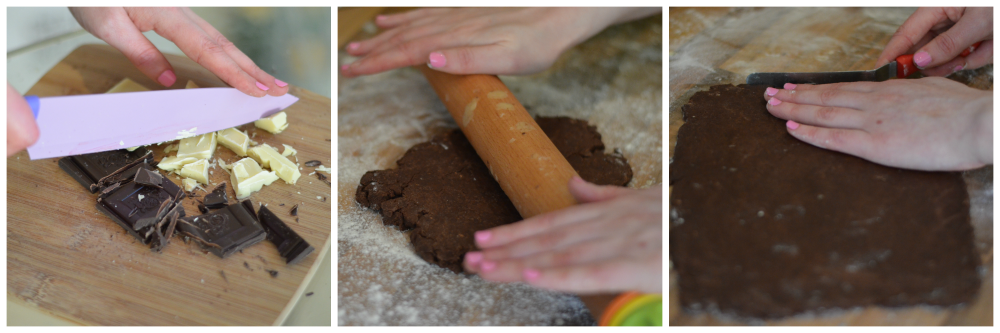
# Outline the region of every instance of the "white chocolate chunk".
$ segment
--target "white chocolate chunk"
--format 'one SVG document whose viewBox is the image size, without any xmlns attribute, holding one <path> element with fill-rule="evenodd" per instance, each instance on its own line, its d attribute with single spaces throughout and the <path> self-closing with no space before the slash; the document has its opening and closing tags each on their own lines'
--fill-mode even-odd
<svg viewBox="0 0 1000 333">
<path fill-rule="evenodd" d="M 107 93 L 112 93 L 135 92 L 148 91 L 151 90 L 135 82 L 128 78 L 125 78 L 106 92 Z"/>
<path fill-rule="evenodd" d="M 291 146 L 287 144 L 282 144 L 284 147 L 285 148 L 281 155 L 284 156 L 296 155 L 297 154 L 297 150 L 296 150 Z"/>
<path fill-rule="evenodd" d="M 247 156 L 247 149 L 250 141 L 248 136 L 244 133 L 233 128 L 226 129 L 216 132 L 218 143 L 230 149 L 239 156 Z"/>
<path fill-rule="evenodd" d="M 280 133 L 288 127 L 287 118 L 285 112 L 279 112 L 268 117 L 260 119 L 255 121 L 254 124 L 257 128 L 263 129 L 269 132 L 276 134 Z"/>
<path fill-rule="evenodd" d="M 323 165 L 319 165 L 315 170 L 325 172 L 329 174 L 331 174 L 331 169 Z"/>
<path fill-rule="evenodd" d="M 190 80 L 188 81 L 187 82 L 185 86 L 185 89 L 200 88 L 197 84 Z"/>
<path fill-rule="evenodd" d="M 203 159 L 184 165 L 179 172 L 181 176 L 191 178 L 203 184 L 209 185 L 208 177 L 209 165 L 207 160 Z"/>
<path fill-rule="evenodd" d="M 185 191 L 191 192 L 195 189 L 200 187 L 199 183 L 195 180 L 190 178 L 183 178 L 182 181 Z"/>
<path fill-rule="evenodd" d="M 264 144 L 264 145 L 253 147 L 248 151 L 248 155 L 255 160 L 260 163 L 260 165 L 273 171 L 283 180 L 289 184 L 294 184 L 301 175 L 297 166 L 284 156 L 280 154 L 271 146 Z"/>
<path fill-rule="evenodd" d="M 166 154 L 167 154 L 173 151 L 177 151 L 179 147 L 179 145 L 175 143 L 176 144 L 171 144 L 164 148 L 163 153 Z"/>
<path fill-rule="evenodd" d="M 235 189 L 238 201 L 244 199 L 250 196 L 251 193 L 258 191 L 264 186 L 272 183 L 279 178 L 273 171 L 269 172 L 263 171 L 254 159 L 250 158 L 244 158 L 232 164 L 231 181 Z"/>
<path fill-rule="evenodd" d="M 211 158 L 217 146 L 216 132 L 205 134 L 180 140 L 179 149 L 177 155 L 179 157 L 194 157 L 200 159 L 206 159 Z"/>
<path fill-rule="evenodd" d="M 167 171 L 175 171 L 179 169 L 185 165 L 192 163 L 199 159 L 193 157 L 189 157 L 181 158 L 176 156 L 172 156 L 163 158 L 157 165 L 158 168 Z"/>
</svg>

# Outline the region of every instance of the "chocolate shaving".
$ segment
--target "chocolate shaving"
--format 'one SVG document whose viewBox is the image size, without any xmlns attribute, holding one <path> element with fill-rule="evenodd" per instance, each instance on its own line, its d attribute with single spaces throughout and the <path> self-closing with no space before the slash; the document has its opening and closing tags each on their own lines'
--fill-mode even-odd
<svg viewBox="0 0 1000 333">
<path fill-rule="evenodd" d="M 298 210 L 298 203 L 291 208 L 290 213 L 291 216 L 297 216 Z"/>
<path fill-rule="evenodd" d="M 267 271 L 271 276 L 272 278 L 276 278 L 278 276 L 279 272 L 275 270 L 267 270 Z"/>
<path fill-rule="evenodd" d="M 323 164 L 321 162 L 317 160 L 311 160 L 306 162 L 305 161 L 304 165 L 310 167 L 315 167 Z"/>
<path fill-rule="evenodd" d="M 220 270 L 220 274 L 226 282 L 227 284 L 229 283 L 227 278 L 224 272 L 225 271 Z"/>
<path fill-rule="evenodd" d="M 99 200 L 104 198 L 111 194 L 115 190 L 119 187 L 121 183 L 115 183 L 110 186 L 107 187 L 103 190 L 101 192 L 98 197 Z"/>
<path fill-rule="evenodd" d="M 311 296 L 315 293 L 313 292 L 309 292 L 305 294 L 306 297 Z"/>
<path fill-rule="evenodd" d="M 332 186 L 332 184 L 330 180 L 327 179 L 329 178 L 321 173 L 316 173 L 317 178 L 328 185 Z"/>
</svg>

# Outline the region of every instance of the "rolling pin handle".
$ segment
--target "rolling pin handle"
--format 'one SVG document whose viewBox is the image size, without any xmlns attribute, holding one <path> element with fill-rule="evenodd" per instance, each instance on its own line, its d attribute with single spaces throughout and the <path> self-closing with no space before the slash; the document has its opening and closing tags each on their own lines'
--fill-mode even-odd
<svg viewBox="0 0 1000 333">
<path fill-rule="evenodd" d="M 961 53 L 960 56 L 965 57 L 972 53 L 973 52 L 979 47 L 982 42 L 983 41 L 980 41 L 970 46 Z"/>
<path fill-rule="evenodd" d="M 897 66 L 897 78 L 905 78 L 916 71 L 915 65 L 913 61 L 913 54 L 907 55 L 902 55 L 896 58 Z"/>
<path fill-rule="evenodd" d="M 34 95 L 28 95 L 24 97 L 27 103 L 32 110 L 34 118 L 37 119 L 40 108 L 40 100 L 38 96 Z"/>
</svg>

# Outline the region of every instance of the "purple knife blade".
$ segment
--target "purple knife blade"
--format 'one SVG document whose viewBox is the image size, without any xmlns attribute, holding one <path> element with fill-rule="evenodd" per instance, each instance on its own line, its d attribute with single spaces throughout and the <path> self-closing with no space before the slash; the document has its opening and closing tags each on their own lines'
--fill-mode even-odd
<svg viewBox="0 0 1000 333">
<path fill-rule="evenodd" d="M 97 152 L 159 143 L 220 130 L 245 124 L 280 111 L 295 103 L 298 98 L 289 94 L 278 96 L 251 97 L 233 88 L 199 88 L 105 94 L 42 97 L 39 101 L 39 110 L 36 119 L 40 132 L 39 140 L 27 150 L 32 160 Z"/>
</svg>

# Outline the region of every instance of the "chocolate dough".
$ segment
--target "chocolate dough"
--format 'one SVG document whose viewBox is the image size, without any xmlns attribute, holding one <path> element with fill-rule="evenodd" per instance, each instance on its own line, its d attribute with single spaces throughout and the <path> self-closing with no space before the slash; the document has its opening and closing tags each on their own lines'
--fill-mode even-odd
<svg viewBox="0 0 1000 333">
<path fill-rule="evenodd" d="M 465 253 L 476 250 L 473 232 L 519 221 L 521 217 L 460 130 L 456 129 L 436 136 L 430 141 L 413 146 L 397 161 L 398 169 L 370 171 L 363 175 L 356 194 L 357 203 L 382 213 L 384 224 L 396 226 L 403 230 L 411 229 L 410 238 L 417 254 L 427 261 L 456 272 L 463 272 L 462 261 Z M 583 179 L 596 184 L 624 186 L 631 180 L 632 172 L 625 158 L 619 154 L 605 154 L 600 134 L 584 121 L 562 117 L 550 118 L 540 117 L 535 120 Z"/>
<path fill-rule="evenodd" d="M 968 195 L 960 173 L 910 171 L 877 165 L 859 158 L 811 146 L 792 137 L 785 129 L 785 121 L 768 114 L 763 96 L 765 87 L 735 86 L 712 86 L 709 91 L 696 93 L 682 109 L 685 123 L 679 130 L 675 154 L 670 167 L 671 201 L 670 256 L 679 275 L 680 301 L 688 309 L 717 309 L 735 315 L 770 318 L 786 316 L 810 310 L 876 305 L 895 307 L 920 304 L 953 305 L 969 301 L 980 285 L 976 270 L 979 260 L 973 244 Z"/>
</svg>

